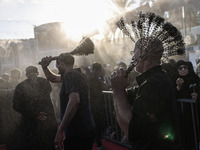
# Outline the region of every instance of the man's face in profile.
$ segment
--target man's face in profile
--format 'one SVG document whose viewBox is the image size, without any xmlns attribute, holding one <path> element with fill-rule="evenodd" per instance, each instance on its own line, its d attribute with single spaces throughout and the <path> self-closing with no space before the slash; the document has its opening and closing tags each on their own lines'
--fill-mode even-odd
<svg viewBox="0 0 200 150">
<path fill-rule="evenodd" d="M 64 75 L 63 74 L 65 73 L 64 69 L 63 62 L 59 61 L 61 60 L 56 60 L 56 66 L 58 70 L 58 74 Z"/>
</svg>

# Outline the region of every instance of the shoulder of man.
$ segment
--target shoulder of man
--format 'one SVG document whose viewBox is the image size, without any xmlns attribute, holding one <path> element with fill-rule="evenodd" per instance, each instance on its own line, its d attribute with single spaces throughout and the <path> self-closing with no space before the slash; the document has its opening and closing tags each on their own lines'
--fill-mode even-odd
<svg viewBox="0 0 200 150">
<path fill-rule="evenodd" d="M 71 76 L 86 76 L 81 72 L 80 68 L 77 68 L 73 69 L 63 75 L 68 77 Z"/>
<path fill-rule="evenodd" d="M 48 79 L 43 77 L 37 77 L 38 80 L 43 81 L 48 81 Z"/>
<path fill-rule="evenodd" d="M 16 88 L 20 88 L 26 86 L 27 83 L 28 85 L 28 79 L 26 79 L 24 80 L 18 84 L 17 83 Z"/>
</svg>

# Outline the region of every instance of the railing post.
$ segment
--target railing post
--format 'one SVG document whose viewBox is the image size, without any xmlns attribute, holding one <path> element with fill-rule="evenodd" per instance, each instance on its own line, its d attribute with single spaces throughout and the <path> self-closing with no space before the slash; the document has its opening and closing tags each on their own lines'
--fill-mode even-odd
<svg viewBox="0 0 200 150">
<path fill-rule="evenodd" d="M 121 146 L 125 147 L 129 149 L 131 149 L 131 145 L 128 143 L 123 143 L 120 141 L 122 138 L 123 133 L 118 124 L 116 116 L 116 112 L 114 108 L 113 93 L 112 91 L 102 91 L 102 92 L 104 96 L 106 115 L 107 122 L 108 128 L 111 126 L 111 131 L 110 135 L 111 134 L 115 132 L 116 136 L 116 139 L 109 139 L 111 138 L 107 139 L 107 140 L 111 141 Z"/>
<path fill-rule="evenodd" d="M 195 119 L 194 106 L 195 104 L 196 106 L 196 100 L 190 99 L 177 99 L 177 102 L 181 103 L 181 114 L 182 116 L 184 111 L 183 108 L 184 110 L 183 104 L 186 103 L 190 104 L 191 108 L 192 118 L 193 132 L 194 136 L 195 146 L 196 150 L 200 150 L 200 143 L 199 141 L 200 139 L 197 139 L 200 137 L 197 137 L 197 128 L 200 128 L 198 127 L 197 127 L 197 123 L 198 119 Z M 182 119 L 184 119 L 183 117 Z"/>
</svg>

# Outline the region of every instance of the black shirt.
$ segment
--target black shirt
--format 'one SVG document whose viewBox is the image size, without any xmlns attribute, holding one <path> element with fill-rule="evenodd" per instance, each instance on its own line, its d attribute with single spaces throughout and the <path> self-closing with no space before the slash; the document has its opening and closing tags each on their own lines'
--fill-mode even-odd
<svg viewBox="0 0 200 150">
<path fill-rule="evenodd" d="M 70 70 L 70 71 L 64 74 L 60 94 L 61 117 L 61 119 L 63 118 L 69 99 L 69 94 L 73 92 L 78 93 L 80 98 L 80 102 L 79 107 L 74 117 L 66 128 L 65 132 L 66 136 L 81 137 L 85 137 L 89 136 L 94 133 L 93 132 L 95 127 L 94 124 L 90 110 L 89 101 L 89 95 L 87 82 L 86 78 L 83 74 L 78 71 L 74 70 Z"/>
<path fill-rule="evenodd" d="M 130 102 L 133 111 L 132 114 L 132 118 L 129 125 L 129 139 L 132 143 L 134 150 L 179 150 L 179 134 L 177 126 L 178 126 L 177 121 L 176 101 L 175 96 L 175 90 L 171 80 L 168 77 L 162 70 L 160 66 L 157 66 L 150 69 L 136 78 L 137 82 L 139 86 L 137 89 L 130 89 L 128 92 L 128 96 L 131 101 Z"/>
<path fill-rule="evenodd" d="M 53 105 L 50 98 L 51 86 L 48 80 L 44 78 L 41 77 L 37 77 L 37 76 L 33 74 L 33 75 L 16 86 L 14 93 L 13 102 L 13 109 L 20 113 L 22 116 L 22 120 L 19 131 L 15 133 L 17 138 L 17 140 L 15 141 L 17 145 L 13 145 L 22 150 L 26 149 L 31 150 L 43 150 L 45 149 L 52 150 L 54 146 L 54 141 L 57 129 L 57 124 L 55 115 Z M 47 117 L 47 119 L 42 121 L 38 119 L 40 112 L 45 112 Z M 19 141 L 19 146 L 18 144 Z"/>
<path fill-rule="evenodd" d="M 13 103 L 13 108 L 18 112 L 22 114 L 22 117 L 24 121 L 28 121 L 37 122 L 37 117 L 39 116 L 40 112 L 44 112 L 47 113 L 47 121 L 52 122 L 55 124 L 56 122 L 53 105 L 50 98 L 50 93 L 52 89 L 50 84 L 48 80 L 44 78 L 40 77 L 32 76 L 32 78 L 27 79 L 17 85 L 14 92 Z"/>
</svg>

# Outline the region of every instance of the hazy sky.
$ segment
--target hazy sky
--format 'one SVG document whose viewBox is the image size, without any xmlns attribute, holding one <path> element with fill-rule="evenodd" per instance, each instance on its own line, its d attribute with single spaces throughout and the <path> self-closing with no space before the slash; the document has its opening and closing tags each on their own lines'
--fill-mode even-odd
<svg viewBox="0 0 200 150">
<path fill-rule="evenodd" d="M 33 28 L 36 24 L 36 26 L 46 23 L 53 22 L 65 22 L 68 30 L 74 34 L 80 34 L 84 31 L 85 32 L 90 32 L 92 29 L 97 28 L 102 25 L 105 20 L 112 16 L 112 12 L 111 9 L 117 9 L 107 0 L 0 0 L 0 39 L 25 39 L 34 37 Z"/>
</svg>

